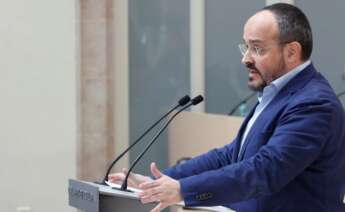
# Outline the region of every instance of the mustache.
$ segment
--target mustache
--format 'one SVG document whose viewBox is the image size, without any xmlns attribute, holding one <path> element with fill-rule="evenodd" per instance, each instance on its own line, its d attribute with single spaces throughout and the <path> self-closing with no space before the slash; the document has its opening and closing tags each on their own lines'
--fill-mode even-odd
<svg viewBox="0 0 345 212">
<path fill-rule="evenodd" d="M 248 63 L 244 65 L 247 67 L 245 68 L 252 69 L 258 71 L 258 70 L 253 63 Z"/>
</svg>

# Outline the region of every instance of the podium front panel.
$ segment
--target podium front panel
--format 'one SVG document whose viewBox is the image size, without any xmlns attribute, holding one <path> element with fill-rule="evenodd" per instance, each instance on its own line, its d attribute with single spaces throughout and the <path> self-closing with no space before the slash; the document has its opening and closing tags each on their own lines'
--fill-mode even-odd
<svg viewBox="0 0 345 212">
<path fill-rule="evenodd" d="M 150 211 L 157 205 L 155 204 L 143 204 L 138 200 L 129 198 L 117 197 L 105 195 L 100 195 L 100 212 L 143 212 Z"/>
</svg>

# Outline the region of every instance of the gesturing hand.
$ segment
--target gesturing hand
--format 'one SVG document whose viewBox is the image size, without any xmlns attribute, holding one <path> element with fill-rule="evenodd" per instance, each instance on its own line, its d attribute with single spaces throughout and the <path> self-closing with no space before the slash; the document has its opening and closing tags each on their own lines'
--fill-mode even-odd
<svg viewBox="0 0 345 212">
<path fill-rule="evenodd" d="M 180 184 L 178 181 L 171 178 L 161 173 L 157 167 L 155 163 L 151 163 L 151 171 L 156 180 L 149 182 L 140 183 L 139 188 L 143 190 L 139 195 L 140 199 L 141 199 L 142 203 L 159 202 L 159 204 L 150 212 L 158 212 L 169 206 L 179 202 L 183 199 L 180 193 Z"/>
<path fill-rule="evenodd" d="M 128 178 L 128 186 L 135 188 L 139 188 L 139 184 L 146 182 L 152 182 L 153 180 L 149 177 L 142 175 L 134 173 L 130 173 L 129 177 Z M 123 169 L 122 172 L 117 173 L 113 173 L 109 175 L 108 176 L 108 180 L 111 182 L 115 183 L 122 184 L 128 171 L 127 169 Z"/>
</svg>

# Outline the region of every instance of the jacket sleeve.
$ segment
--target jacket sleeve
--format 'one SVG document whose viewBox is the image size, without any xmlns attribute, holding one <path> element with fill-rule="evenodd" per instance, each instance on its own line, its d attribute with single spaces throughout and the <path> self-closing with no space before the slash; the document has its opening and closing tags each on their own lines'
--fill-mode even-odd
<svg viewBox="0 0 345 212">
<path fill-rule="evenodd" d="M 232 143 L 228 144 L 221 148 L 214 149 L 206 153 L 191 159 L 182 164 L 174 166 L 164 170 L 163 173 L 175 179 L 179 179 L 195 175 L 211 170 L 215 170 L 230 164 L 236 139 Z"/>
<path fill-rule="evenodd" d="M 203 169 L 196 169 L 195 175 L 180 179 L 181 191 L 182 195 L 187 206 L 207 206 L 227 204 L 246 200 L 264 195 L 271 194 L 280 190 L 294 178 L 298 175 L 317 158 L 326 142 L 330 142 L 332 126 L 336 125 L 336 116 L 341 115 L 338 110 L 334 110 L 334 106 L 330 101 L 318 102 L 305 101 L 288 109 L 280 118 L 276 127 L 267 144 L 261 147 L 257 153 L 251 157 L 240 162 L 223 166 L 213 160 L 213 170 L 200 173 Z M 195 166 L 200 165 L 197 162 Z"/>
</svg>

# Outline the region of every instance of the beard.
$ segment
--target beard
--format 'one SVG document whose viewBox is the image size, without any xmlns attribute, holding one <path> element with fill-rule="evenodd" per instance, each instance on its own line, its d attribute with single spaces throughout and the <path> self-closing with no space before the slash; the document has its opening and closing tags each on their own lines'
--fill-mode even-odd
<svg viewBox="0 0 345 212">
<path fill-rule="evenodd" d="M 286 65 L 285 61 L 283 57 L 281 57 L 277 64 L 278 65 L 269 71 L 265 70 L 265 71 L 260 70 L 254 65 L 256 64 L 250 63 L 246 64 L 246 68 L 247 67 L 249 71 L 248 84 L 248 88 L 256 92 L 262 92 L 265 87 L 271 83 L 271 82 L 285 74 L 287 70 L 286 69 Z"/>
<path fill-rule="evenodd" d="M 246 64 L 246 68 L 247 67 L 249 71 L 248 82 L 248 88 L 253 91 L 258 92 L 259 92 L 263 91 L 264 87 L 268 86 L 262 75 L 260 71 L 256 68 L 254 64 Z"/>
</svg>

